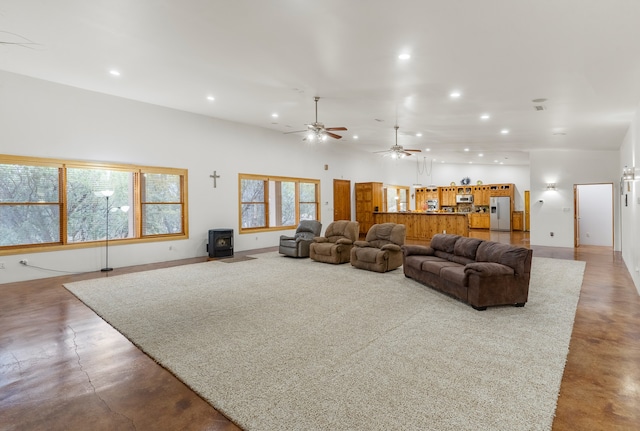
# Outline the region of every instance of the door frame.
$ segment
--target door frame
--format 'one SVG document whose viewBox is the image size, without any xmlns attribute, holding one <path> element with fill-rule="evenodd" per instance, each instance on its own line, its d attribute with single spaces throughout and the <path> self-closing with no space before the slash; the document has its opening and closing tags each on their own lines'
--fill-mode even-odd
<svg viewBox="0 0 640 431">
<path fill-rule="evenodd" d="M 580 232 L 579 193 L 579 186 L 586 186 L 607 185 L 611 185 L 611 225 L 612 229 L 611 234 L 611 245 L 606 247 L 615 247 L 615 189 L 615 183 L 611 182 L 605 182 L 601 183 L 579 183 L 573 185 L 574 215 L 574 247 L 577 248 L 580 246 L 580 240 L 579 236 Z"/>
</svg>

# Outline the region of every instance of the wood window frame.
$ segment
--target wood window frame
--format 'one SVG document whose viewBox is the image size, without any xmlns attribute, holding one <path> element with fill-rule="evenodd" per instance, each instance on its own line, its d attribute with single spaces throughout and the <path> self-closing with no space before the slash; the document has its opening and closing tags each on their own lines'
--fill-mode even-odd
<svg viewBox="0 0 640 431">
<path fill-rule="evenodd" d="M 53 243 L 35 243 L 4 246 L 0 246 L 0 255 L 10 255 L 23 253 L 46 252 L 95 247 L 102 247 L 105 240 L 97 240 L 78 242 L 69 242 L 67 236 L 68 214 L 67 187 L 67 168 L 92 169 L 130 172 L 133 176 L 133 199 L 134 216 L 133 225 L 134 233 L 130 238 L 109 239 L 109 244 L 128 244 L 183 239 L 189 239 L 188 210 L 188 170 L 186 169 L 108 163 L 72 160 L 54 159 L 0 154 L 0 164 L 7 165 L 42 166 L 57 167 L 59 171 L 58 202 L 52 202 L 60 207 L 60 241 Z M 144 172 L 151 173 L 166 173 L 180 176 L 180 195 L 182 232 L 177 233 L 154 235 L 142 235 L 142 204 L 141 200 L 140 177 Z M 14 202 L 0 202 L 0 205 L 14 205 Z"/>
<path fill-rule="evenodd" d="M 312 205 L 315 204 L 315 209 L 316 219 L 320 221 L 320 179 L 293 177 L 240 173 L 238 175 L 238 225 L 240 234 L 249 234 L 259 232 L 290 230 L 297 227 L 300 222 L 300 204 Z M 270 222 L 272 214 L 279 221 L 282 217 L 282 206 L 283 198 L 281 185 L 286 182 L 291 182 L 295 183 L 295 212 L 293 224 L 289 225 L 280 225 Z M 249 205 L 251 204 L 259 204 L 265 206 L 265 225 L 258 227 L 243 227 L 243 205 Z M 263 181 L 264 185 L 264 192 L 263 201 L 259 202 L 242 202 L 242 180 L 256 180 Z M 315 185 L 315 202 L 300 202 L 300 183 L 307 183 Z M 270 182 L 274 182 L 273 192 L 276 196 L 271 196 Z M 273 198 L 273 204 L 269 204 Z"/>
</svg>

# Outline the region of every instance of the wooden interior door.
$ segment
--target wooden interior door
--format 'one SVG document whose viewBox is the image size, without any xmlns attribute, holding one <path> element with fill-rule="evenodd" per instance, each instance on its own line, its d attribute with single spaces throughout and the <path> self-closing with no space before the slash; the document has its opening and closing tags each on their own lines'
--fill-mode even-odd
<svg viewBox="0 0 640 431">
<path fill-rule="evenodd" d="M 530 231 L 530 191 L 525 189 L 524 194 L 524 225 L 523 230 L 526 231 Z"/>
<path fill-rule="evenodd" d="M 333 194 L 334 220 L 351 220 L 351 193 L 350 195 L 351 185 L 350 180 L 333 179 Z"/>
</svg>

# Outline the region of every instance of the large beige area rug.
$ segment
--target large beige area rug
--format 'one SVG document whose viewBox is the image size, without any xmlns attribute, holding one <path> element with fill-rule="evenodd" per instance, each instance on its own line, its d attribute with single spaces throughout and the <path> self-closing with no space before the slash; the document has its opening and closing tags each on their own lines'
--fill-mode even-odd
<svg viewBox="0 0 640 431">
<path fill-rule="evenodd" d="M 551 430 L 585 265 L 581 262 L 534 257 L 529 301 L 524 308 L 496 307 L 480 312 L 403 276 L 402 268 L 383 274 L 356 269 L 347 264 L 339 266 L 285 257 L 274 252 L 256 255 L 257 259 L 230 265 L 216 261 L 72 283 L 64 286 L 132 341 L 245 430 Z"/>
</svg>

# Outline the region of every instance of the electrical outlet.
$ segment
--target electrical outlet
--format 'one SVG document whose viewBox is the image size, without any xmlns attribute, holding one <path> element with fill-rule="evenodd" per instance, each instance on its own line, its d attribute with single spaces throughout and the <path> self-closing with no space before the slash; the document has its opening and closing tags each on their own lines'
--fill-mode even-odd
<svg viewBox="0 0 640 431">
<path fill-rule="evenodd" d="M 0 262 L 0 269 L 5 269 L 5 265 L 4 262 Z"/>
<path fill-rule="evenodd" d="M 446 234 L 446 230 L 443 230 L 443 234 Z"/>
<path fill-rule="evenodd" d="M 550 232 L 550 236 L 553 237 L 554 236 L 554 232 Z"/>
</svg>

